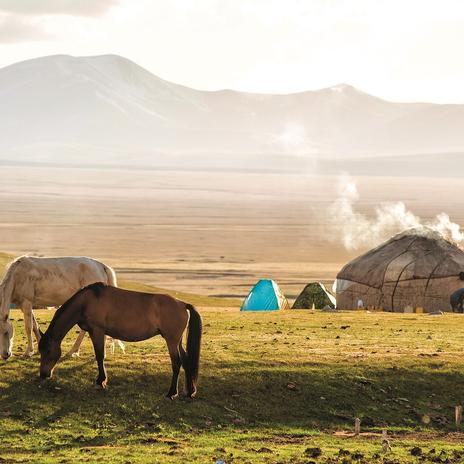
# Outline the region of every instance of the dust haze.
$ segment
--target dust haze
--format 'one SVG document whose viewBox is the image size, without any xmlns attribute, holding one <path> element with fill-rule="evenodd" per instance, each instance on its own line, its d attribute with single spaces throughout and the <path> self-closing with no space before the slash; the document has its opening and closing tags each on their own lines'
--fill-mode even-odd
<svg viewBox="0 0 464 464">
<path fill-rule="evenodd" d="M 275 278 L 289 297 L 297 295 L 304 284 L 311 280 L 331 281 L 344 263 L 367 248 L 370 242 L 354 250 L 345 248 L 340 232 L 352 230 L 353 224 L 341 219 L 334 225 L 331 209 L 338 198 L 338 177 L 314 174 L 232 173 L 216 172 L 154 171 L 31 167 L 26 169 L 11 166 L 2 168 L 4 179 L 0 189 L 2 249 L 15 254 L 29 253 L 41 255 L 88 255 L 102 259 L 115 266 L 123 277 L 155 284 L 159 286 L 210 295 L 244 296 L 251 283 L 263 276 Z M 456 195 L 461 180 L 448 178 L 380 177 L 359 176 L 356 180 L 360 196 L 355 208 L 363 215 L 374 218 L 377 206 L 382 202 L 404 201 L 421 218 L 432 220 L 439 212 L 446 211 L 460 224 L 464 221 L 463 213 Z"/>
</svg>

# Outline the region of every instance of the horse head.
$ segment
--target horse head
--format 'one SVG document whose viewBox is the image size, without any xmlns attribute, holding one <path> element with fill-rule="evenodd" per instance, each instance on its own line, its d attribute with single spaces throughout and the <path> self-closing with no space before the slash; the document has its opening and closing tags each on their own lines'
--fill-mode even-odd
<svg viewBox="0 0 464 464">
<path fill-rule="evenodd" d="M 14 335 L 14 330 L 8 314 L 3 314 L 5 315 L 0 315 L 0 357 L 5 361 L 11 356 L 12 352 L 13 341 Z"/>
<path fill-rule="evenodd" d="M 41 358 L 40 365 L 40 379 L 46 379 L 52 377 L 53 372 L 56 365 L 61 356 L 61 348 L 59 342 L 50 338 L 47 334 L 43 334 L 40 340 L 39 345 L 39 350 Z"/>
</svg>

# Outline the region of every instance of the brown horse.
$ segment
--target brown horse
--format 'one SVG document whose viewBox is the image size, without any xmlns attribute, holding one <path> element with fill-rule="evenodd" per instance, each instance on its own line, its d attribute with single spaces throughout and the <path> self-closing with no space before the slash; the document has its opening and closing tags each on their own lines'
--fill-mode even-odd
<svg viewBox="0 0 464 464">
<path fill-rule="evenodd" d="M 120 340 L 133 342 L 145 340 L 159 334 L 166 340 L 172 364 L 172 381 L 167 397 L 174 399 L 178 393 L 178 379 L 181 365 L 184 369 L 186 381 L 186 392 L 189 397 L 195 397 L 198 377 L 202 328 L 202 318 L 193 306 L 175 299 L 167 295 L 144 293 L 126 290 L 96 282 L 80 290 L 57 310 L 47 330 L 40 340 L 39 349 L 41 357 L 40 376 L 43 379 L 51 377 L 53 370 L 61 355 L 61 341 L 75 324 L 89 333 L 93 344 L 99 372 L 96 382 L 97 387 L 105 388 L 108 380 L 104 364 L 105 350 L 105 334 Z M 182 345 L 182 336 L 188 326 L 187 346 L 185 351 Z"/>
</svg>

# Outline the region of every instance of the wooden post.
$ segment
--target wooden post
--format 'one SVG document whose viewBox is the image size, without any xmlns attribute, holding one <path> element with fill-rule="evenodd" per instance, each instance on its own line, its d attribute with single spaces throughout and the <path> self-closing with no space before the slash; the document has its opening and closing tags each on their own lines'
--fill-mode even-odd
<svg viewBox="0 0 464 464">
<path fill-rule="evenodd" d="M 361 419 L 357 418 L 355 418 L 355 435 L 359 435 L 361 431 Z"/>
<path fill-rule="evenodd" d="M 460 405 L 455 407 L 455 419 L 456 427 L 460 427 L 460 426 L 462 419 L 462 413 L 463 407 Z"/>
</svg>

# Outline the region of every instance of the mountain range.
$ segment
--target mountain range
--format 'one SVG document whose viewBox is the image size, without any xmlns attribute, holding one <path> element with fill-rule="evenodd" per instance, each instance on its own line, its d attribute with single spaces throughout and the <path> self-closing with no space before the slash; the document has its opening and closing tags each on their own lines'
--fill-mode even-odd
<svg viewBox="0 0 464 464">
<path fill-rule="evenodd" d="M 200 91 L 163 80 L 128 59 L 114 55 L 83 57 L 56 55 L 24 61 L 0 69 L 0 163 L 31 163 L 156 166 L 206 167 L 210 166 L 268 168 L 290 164 L 298 167 L 311 165 L 310 160 L 328 160 L 343 164 L 352 159 L 389 159 L 408 156 L 458 156 L 464 152 L 464 104 L 405 103 L 391 102 L 365 93 L 347 84 L 343 84 L 319 90 L 280 95 L 247 93 L 229 90 Z"/>
</svg>

